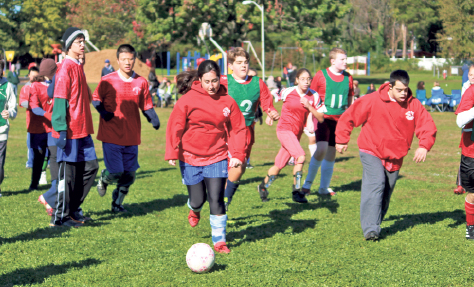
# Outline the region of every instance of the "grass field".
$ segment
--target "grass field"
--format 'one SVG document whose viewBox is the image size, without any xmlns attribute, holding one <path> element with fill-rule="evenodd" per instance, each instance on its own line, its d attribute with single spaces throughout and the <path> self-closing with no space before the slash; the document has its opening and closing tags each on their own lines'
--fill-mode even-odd
<svg viewBox="0 0 474 287">
<path fill-rule="evenodd" d="M 274 126 L 256 126 L 257 136 L 251 159 L 254 169 L 248 170 L 227 214 L 235 223 L 227 227 L 227 238 L 231 253 L 227 255 L 217 254 L 215 267 L 207 274 L 194 274 L 186 266 L 185 255 L 192 244 L 200 242 L 212 244 L 208 204 L 204 206 L 202 219 L 197 227 L 191 228 L 188 223 L 187 193 L 178 169 L 164 162 L 165 129 L 171 109 L 157 109 L 163 127 L 157 132 L 144 119 L 139 159 L 141 167 L 137 173 L 137 179 L 125 201 L 129 214 L 115 215 L 110 212 L 111 191 L 102 199 L 93 188 L 83 205 L 86 215 L 93 217 L 94 221 L 79 229 L 48 228 L 49 218 L 36 198 L 50 186 L 44 186 L 42 191 L 28 192 L 31 170 L 25 169 L 26 155 L 25 111 L 20 109 L 17 119 L 12 121 L 6 163 L 6 177 L 3 183 L 0 201 L 0 286 L 29 285 L 52 286 L 343 286 L 468 286 L 473 284 L 471 261 L 473 243 L 465 240 L 464 196 L 457 196 L 452 193 L 460 157 L 459 141 L 460 135 L 453 113 L 432 113 L 438 128 L 437 141 L 424 164 L 416 164 L 411 161 L 418 143 L 416 139 L 402 169 L 387 216 L 382 224 L 382 239 L 377 242 L 364 242 L 359 220 L 359 208 L 362 168 L 358 156 L 356 141 L 360 128 L 354 131 L 347 154 L 338 157 L 331 186 L 338 195 L 329 199 L 310 194 L 308 204 L 298 204 L 291 201 L 292 168 L 286 167 L 270 189 L 270 202 L 260 202 L 256 187 L 272 164 L 279 148 Z M 100 141 L 95 143 L 101 170 L 104 166 Z M 303 136 L 302 145 L 307 152 L 307 138 Z M 94 112 L 95 129 L 97 132 L 98 114 Z"/>
</svg>

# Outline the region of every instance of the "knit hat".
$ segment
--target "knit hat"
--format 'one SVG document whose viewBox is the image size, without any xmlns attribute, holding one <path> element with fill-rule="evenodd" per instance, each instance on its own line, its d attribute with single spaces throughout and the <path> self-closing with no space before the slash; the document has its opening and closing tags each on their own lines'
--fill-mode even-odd
<svg viewBox="0 0 474 287">
<path fill-rule="evenodd" d="M 63 35 L 62 40 L 64 44 L 64 50 L 67 51 L 72 44 L 75 39 L 79 36 L 84 36 L 83 32 L 78 28 L 74 27 L 68 27 Z"/>
<path fill-rule="evenodd" d="M 52 59 L 46 58 L 42 60 L 40 64 L 40 69 L 38 76 L 45 76 L 49 79 L 51 80 L 55 74 L 56 70 L 57 70 L 57 66 L 54 60 Z"/>
<path fill-rule="evenodd" d="M 110 63 L 110 61 L 111 60 L 107 59 L 106 58 L 105 63 Z"/>
</svg>

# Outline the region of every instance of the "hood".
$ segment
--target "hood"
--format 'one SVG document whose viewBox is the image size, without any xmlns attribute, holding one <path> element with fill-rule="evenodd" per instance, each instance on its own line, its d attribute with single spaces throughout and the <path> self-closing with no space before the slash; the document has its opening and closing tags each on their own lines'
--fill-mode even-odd
<svg viewBox="0 0 474 287">
<path fill-rule="evenodd" d="M 6 82 L 8 82 L 7 78 L 5 77 L 1 77 L 0 80 L 0 85 L 2 85 Z"/>
<path fill-rule="evenodd" d="M 201 83 L 200 81 L 194 81 L 192 86 L 191 89 L 193 92 L 201 94 L 204 96 L 211 96 L 202 88 Z M 223 96 L 227 95 L 227 88 L 223 85 L 221 84 L 219 89 L 218 92 L 212 97 L 219 96 Z"/>
<path fill-rule="evenodd" d="M 390 88 L 390 84 L 388 83 L 383 83 L 379 88 L 377 92 L 378 92 L 382 100 L 387 102 L 391 100 L 388 94 Z M 412 96 L 412 92 L 410 88 L 408 88 L 408 95 L 406 100 L 405 103 L 409 101 Z"/>
</svg>

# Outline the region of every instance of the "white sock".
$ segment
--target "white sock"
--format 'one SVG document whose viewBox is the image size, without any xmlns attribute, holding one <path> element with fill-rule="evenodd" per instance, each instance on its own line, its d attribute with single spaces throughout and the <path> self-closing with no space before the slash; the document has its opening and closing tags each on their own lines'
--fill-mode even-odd
<svg viewBox="0 0 474 287">
<path fill-rule="evenodd" d="M 317 160 L 313 157 L 312 156 L 310 163 L 309 162 L 308 174 L 305 180 L 305 182 L 303 186 L 303 188 L 307 189 L 311 189 L 311 187 L 316 176 L 319 168 L 321 166 L 322 162 Z"/>
<path fill-rule="evenodd" d="M 310 144 L 312 145 L 308 145 L 308 147 L 310 151 L 311 156 L 313 156 L 315 152 L 317 149 L 317 144 Z"/>
<path fill-rule="evenodd" d="M 320 189 L 322 189 L 326 190 L 329 188 L 333 173 L 335 161 L 327 161 L 325 158 L 322 162 L 321 167 L 321 176 Z"/>
</svg>

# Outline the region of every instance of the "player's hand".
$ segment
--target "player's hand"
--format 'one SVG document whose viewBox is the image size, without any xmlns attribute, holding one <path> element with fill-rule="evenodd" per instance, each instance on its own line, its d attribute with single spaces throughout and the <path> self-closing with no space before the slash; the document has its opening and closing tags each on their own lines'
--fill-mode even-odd
<svg viewBox="0 0 474 287">
<path fill-rule="evenodd" d="M 229 167 L 233 168 L 234 167 L 238 167 L 242 165 L 242 163 L 239 159 L 235 158 L 231 158 L 233 159 L 230 159 L 229 163 Z"/>
<path fill-rule="evenodd" d="M 272 126 L 273 125 L 273 121 L 271 117 L 269 116 L 267 116 L 266 119 L 266 121 L 265 121 L 267 125 Z"/>
<path fill-rule="evenodd" d="M 174 166 L 176 166 L 176 160 L 169 160 L 168 163 L 169 161 L 169 165 Z"/>
<path fill-rule="evenodd" d="M 427 149 L 419 147 L 415 152 L 415 155 L 413 159 L 416 163 L 424 162 L 426 158 L 427 152 L 428 152 Z"/>
<path fill-rule="evenodd" d="M 60 131 L 59 139 L 57 140 L 56 145 L 58 148 L 63 149 L 64 149 L 67 143 L 67 131 Z"/>
<path fill-rule="evenodd" d="M 9 114 L 8 110 L 3 110 L 1 114 L 3 119 L 8 119 L 9 118 Z"/>
<path fill-rule="evenodd" d="M 343 154 L 346 150 L 347 152 L 347 149 L 348 145 L 346 144 L 336 144 L 335 148 L 336 148 L 337 151 L 341 154 Z"/>
<path fill-rule="evenodd" d="M 106 122 L 110 121 L 114 116 L 114 113 L 106 111 L 102 117 L 103 117 Z"/>
<path fill-rule="evenodd" d="M 270 108 L 268 108 L 267 112 L 268 116 L 272 118 L 273 121 L 278 121 L 280 117 L 279 113 L 277 112 L 279 111 L 274 110 L 270 110 Z"/>
<path fill-rule="evenodd" d="M 300 103 L 307 109 L 309 109 L 310 105 L 308 99 L 304 97 L 301 97 L 300 99 Z"/>
</svg>

